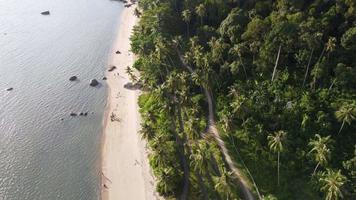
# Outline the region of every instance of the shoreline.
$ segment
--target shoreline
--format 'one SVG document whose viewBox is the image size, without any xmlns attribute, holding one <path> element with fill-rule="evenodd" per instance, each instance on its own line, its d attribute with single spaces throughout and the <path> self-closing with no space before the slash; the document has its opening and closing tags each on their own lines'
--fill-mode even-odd
<svg viewBox="0 0 356 200">
<path fill-rule="evenodd" d="M 148 154 L 146 148 L 146 142 L 142 140 L 139 133 L 140 125 L 140 115 L 138 112 L 137 100 L 140 92 L 137 90 L 132 90 L 124 88 L 125 83 L 130 82 L 128 76 L 125 72 L 126 66 L 132 66 L 135 59 L 134 55 L 130 51 L 130 38 L 133 27 L 139 19 L 133 15 L 136 5 L 124 9 L 120 16 L 116 38 L 112 47 L 112 51 L 109 57 L 109 66 L 116 66 L 116 69 L 111 72 L 106 72 L 108 88 L 107 97 L 107 101 L 104 114 L 101 147 L 101 171 L 100 175 L 101 183 L 101 190 L 100 199 L 104 200 L 137 199 L 158 199 L 155 190 L 154 179 L 151 174 L 150 168 L 148 162 Z M 111 115 L 114 114 L 117 120 L 111 121 Z M 114 54 L 118 49 L 122 54 Z"/>
</svg>

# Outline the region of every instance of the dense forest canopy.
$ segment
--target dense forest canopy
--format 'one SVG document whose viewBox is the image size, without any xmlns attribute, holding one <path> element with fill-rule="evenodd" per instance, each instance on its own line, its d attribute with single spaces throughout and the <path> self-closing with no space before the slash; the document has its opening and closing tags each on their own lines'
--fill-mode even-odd
<svg viewBox="0 0 356 200">
<path fill-rule="evenodd" d="M 140 15 L 140 21 L 135 28 L 132 38 L 132 51 L 139 56 L 133 67 L 140 71 L 140 78 L 133 77 L 133 81 L 143 85 L 145 91 L 139 100 L 142 117 L 142 136 L 147 139 L 151 153 L 149 159 L 154 174 L 157 179 L 157 191 L 167 199 L 249 199 L 247 190 L 251 192 L 255 199 L 273 199 L 288 200 L 301 199 L 320 200 L 356 199 L 356 0 L 141 0 L 136 15 Z"/>
</svg>

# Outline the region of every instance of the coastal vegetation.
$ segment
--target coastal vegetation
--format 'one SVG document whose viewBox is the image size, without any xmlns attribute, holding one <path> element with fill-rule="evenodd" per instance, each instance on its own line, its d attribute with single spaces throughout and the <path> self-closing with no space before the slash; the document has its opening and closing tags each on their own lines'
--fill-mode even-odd
<svg viewBox="0 0 356 200">
<path fill-rule="evenodd" d="M 352 0 L 257 0 L 140 0 L 137 13 L 140 17 L 139 23 L 135 26 L 131 41 L 132 52 L 139 56 L 133 67 L 140 72 L 140 77 L 135 76 L 131 67 L 126 68 L 132 81 L 142 84 L 144 92 L 138 100 L 142 117 L 142 137 L 148 141 L 150 166 L 157 181 L 157 191 L 167 199 L 258 199 L 283 200 L 300 199 L 321 200 L 356 199 L 356 55 L 356 3 Z"/>
</svg>

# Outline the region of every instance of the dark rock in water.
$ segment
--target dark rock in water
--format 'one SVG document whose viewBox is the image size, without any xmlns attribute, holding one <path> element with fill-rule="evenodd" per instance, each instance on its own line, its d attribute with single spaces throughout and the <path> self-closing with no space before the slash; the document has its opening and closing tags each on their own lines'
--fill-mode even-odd
<svg viewBox="0 0 356 200">
<path fill-rule="evenodd" d="M 43 15 L 50 15 L 50 11 L 45 11 L 40 13 Z"/>
<path fill-rule="evenodd" d="M 74 116 L 73 117 L 78 115 L 75 113 L 70 113 L 70 116 Z"/>
<path fill-rule="evenodd" d="M 81 112 L 79 115 L 82 116 L 85 114 Z"/>
<path fill-rule="evenodd" d="M 88 112 L 86 112 L 85 111 L 84 116 L 87 116 L 88 114 Z"/>
<path fill-rule="evenodd" d="M 96 79 L 93 79 L 91 80 L 89 85 L 93 87 L 97 86 L 99 83 Z"/>
<path fill-rule="evenodd" d="M 14 89 L 11 87 L 9 88 L 7 88 L 6 91 L 12 91 Z"/>
<path fill-rule="evenodd" d="M 116 66 L 112 66 L 107 70 L 110 72 L 115 70 L 116 68 Z"/>
<path fill-rule="evenodd" d="M 102 80 L 107 80 L 107 77 L 103 77 Z"/>
<path fill-rule="evenodd" d="M 116 51 L 116 54 L 121 54 L 121 52 L 120 51 Z"/>
<path fill-rule="evenodd" d="M 74 81 L 77 80 L 77 76 L 71 76 L 69 79 L 70 81 Z"/>
<path fill-rule="evenodd" d="M 63 118 L 59 119 L 62 121 L 65 119 Z"/>
</svg>

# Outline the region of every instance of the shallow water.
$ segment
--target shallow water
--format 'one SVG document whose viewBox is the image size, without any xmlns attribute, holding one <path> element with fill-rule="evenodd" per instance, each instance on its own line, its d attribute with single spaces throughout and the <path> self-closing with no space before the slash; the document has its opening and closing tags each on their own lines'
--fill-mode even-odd
<svg viewBox="0 0 356 200">
<path fill-rule="evenodd" d="M 118 19 L 123 8 L 119 2 L 107 0 L 0 0 L 0 200 L 50 200 L 54 199 L 77 200 L 81 199 L 85 200 L 98 199 L 100 194 L 100 141 L 103 113 L 106 101 L 106 84 L 100 80 L 104 76 L 108 58 L 117 28 Z M 102 84 L 96 88 L 89 87 L 88 82 L 93 78 L 99 79 Z M 89 112 L 87 117 L 69 117 L 70 112 Z M 71 75 L 77 75 L 80 80 L 73 82 L 68 80 Z M 39 13 L 46 10 L 50 10 L 51 14 L 45 17 Z M 14 87 L 13 91 L 4 91 L 10 87 Z"/>
</svg>

